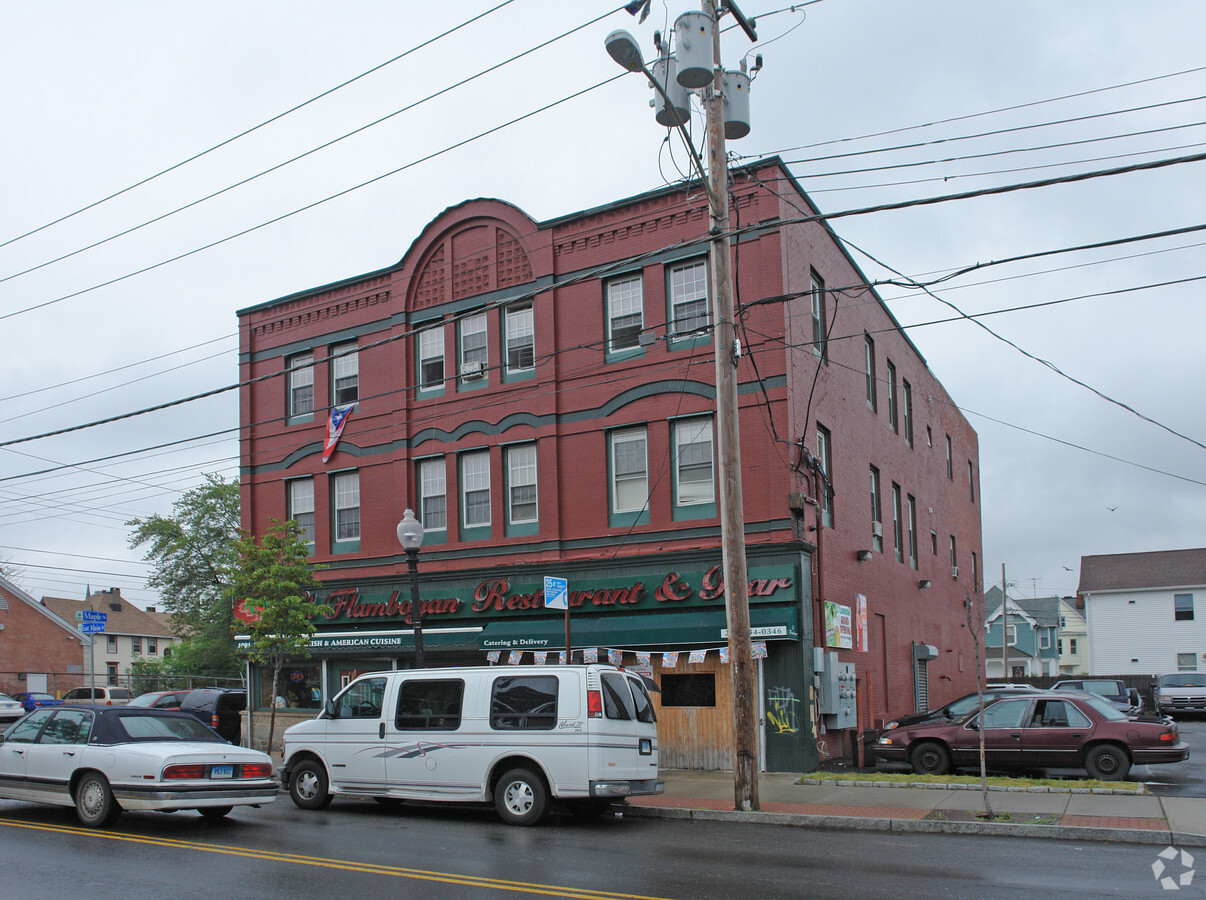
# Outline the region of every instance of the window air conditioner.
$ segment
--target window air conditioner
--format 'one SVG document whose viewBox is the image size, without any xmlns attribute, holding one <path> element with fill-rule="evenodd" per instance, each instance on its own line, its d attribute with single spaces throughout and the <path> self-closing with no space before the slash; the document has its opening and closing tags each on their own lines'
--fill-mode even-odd
<svg viewBox="0 0 1206 900">
<path fill-rule="evenodd" d="M 465 379 L 472 379 L 484 377 L 485 372 L 485 366 L 484 362 L 478 361 L 473 361 L 460 364 L 460 376 Z"/>
<path fill-rule="evenodd" d="M 873 535 L 876 537 L 882 537 L 883 531 L 882 523 L 878 521 L 872 521 L 872 527 Z"/>
<path fill-rule="evenodd" d="M 951 577 L 956 580 L 959 576 L 959 570 L 957 566 L 952 566 L 951 571 Z"/>
</svg>

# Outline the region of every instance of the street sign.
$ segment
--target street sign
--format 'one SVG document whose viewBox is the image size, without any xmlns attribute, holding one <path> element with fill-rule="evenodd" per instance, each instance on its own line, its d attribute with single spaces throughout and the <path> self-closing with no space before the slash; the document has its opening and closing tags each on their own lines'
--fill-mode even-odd
<svg viewBox="0 0 1206 900">
<path fill-rule="evenodd" d="M 544 576 L 544 604 L 546 608 L 568 610 L 568 579 Z"/>
<path fill-rule="evenodd" d="M 83 634 L 105 633 L 105 622 L 101 621 L 97 622 L 84 621 L 80 626 L 80 629 Z"/>
<path fill-rule="evenodd" d="M 86 609 L 80 611 L 80 617 L 84 623 L 88 623 L 92 622 L 99 623 L 103 623 L 107 621 L 107 612 Z"/>
</svg>

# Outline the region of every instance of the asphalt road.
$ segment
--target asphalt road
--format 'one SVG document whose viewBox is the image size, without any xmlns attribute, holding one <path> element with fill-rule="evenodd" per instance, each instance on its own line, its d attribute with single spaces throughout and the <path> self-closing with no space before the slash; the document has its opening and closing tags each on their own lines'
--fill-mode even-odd
<svg viewBox="0 0 1206 900">
<path fill-rule="evenodd" d="M 1184 762 L 1172 764 L 1134 767 L 1127 780 L 1144 782 L 1149 790 L 1154 794 L 1165 796 L 1206 798 L 1206 720 L 1200 717 L 1178 719 L 1177 723 L 1183 739 L 1191 746 L 1190 758 Z"/>
<path fill-rule="evenodd" d="M 387 809 L 369 801 L 339 800 L 320 813 L 299 810 L 283 795 L 267 808 L 238 810 L 225 820 L 210 823 L 194 813 L 128 813 L 108 832 L 79 828 L 70 810 L 0 800 L 0 893 L 7 900 L 94 897 L 161 898 L 421 898 L 568 897 L 592 900 L 779 898 L 993 898 L 1130 898 L 1162 895 L 1151 871 L 1160 847 L 976 836 L 867 833 L 625 817 L 582 823 L 565 818 L 537 828 L 506 827 L 489 811 L 456 807 Z"/>
</svg>

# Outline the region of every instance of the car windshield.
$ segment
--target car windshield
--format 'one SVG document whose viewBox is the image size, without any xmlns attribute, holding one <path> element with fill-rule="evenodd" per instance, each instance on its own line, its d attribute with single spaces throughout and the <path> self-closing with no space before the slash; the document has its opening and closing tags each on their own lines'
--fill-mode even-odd
<svg viewBox="0 0 1206 900">
<path fill-rule="evenodd" d="M 208 727 L 193 717 L 177 716 L 121 715 L 118 720 L 131 740 L 138 741 L 192 741 L 225 742 Z"/>
<path fill-rule="evenodd" d="M 1127 720 L 1128 716 L 1108 701 L 1100 697 L 1093 694 L 1086 694 L 1080 698 L 1081 702 L 1089 706 L 1096 711 L 1104 718 L 1110 721 L 1123 721 Z"/>
<path fill-rule="evenodd" d="M 1125 691 L 1119 689 L 1117 681 L 1107 680 L 1084 680 L 1081 682 L 1083 690 L 1101 696 L 1118 696 Z"/>
<path fill-rule="evenodd" d="M 1206 675 L 1200 674 L 1177 674 L 1173 675 L 1165 675 L 1160 680 L 1160 685 L 1164 687 L 1206 687 Z"/>
<path fill-rule="evenodd" d="M 31 700 L 43 702 L 55 700 L 51 695 L 44 693 L 30 693 L 27 695 Z"/>
<path fill-rule="evenodd" d="M 150 707 L 160 695 L 156 693 L 148 693 L 136 697 L 129 702 L 129 706 Z"/>
<path fill-rule="evenodd" d="M 17 702 L 10 696 L 6 694 L 0 693 L 0 701 L 4 701 Z"/>
</svg>

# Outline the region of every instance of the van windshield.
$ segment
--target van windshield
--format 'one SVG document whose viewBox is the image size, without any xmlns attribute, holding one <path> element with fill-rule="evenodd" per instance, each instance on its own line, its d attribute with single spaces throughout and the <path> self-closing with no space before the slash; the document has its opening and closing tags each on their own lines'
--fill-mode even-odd
<svg viewBox="0 0 1206 900">
<path fill-rule="evenodd" d="M 1161 686 L 1166 687 L 1206 687 L 1206 674 L 1187 674 L 1172 674 L 1163 676 L 1160 681 Z"/>
</svg>

